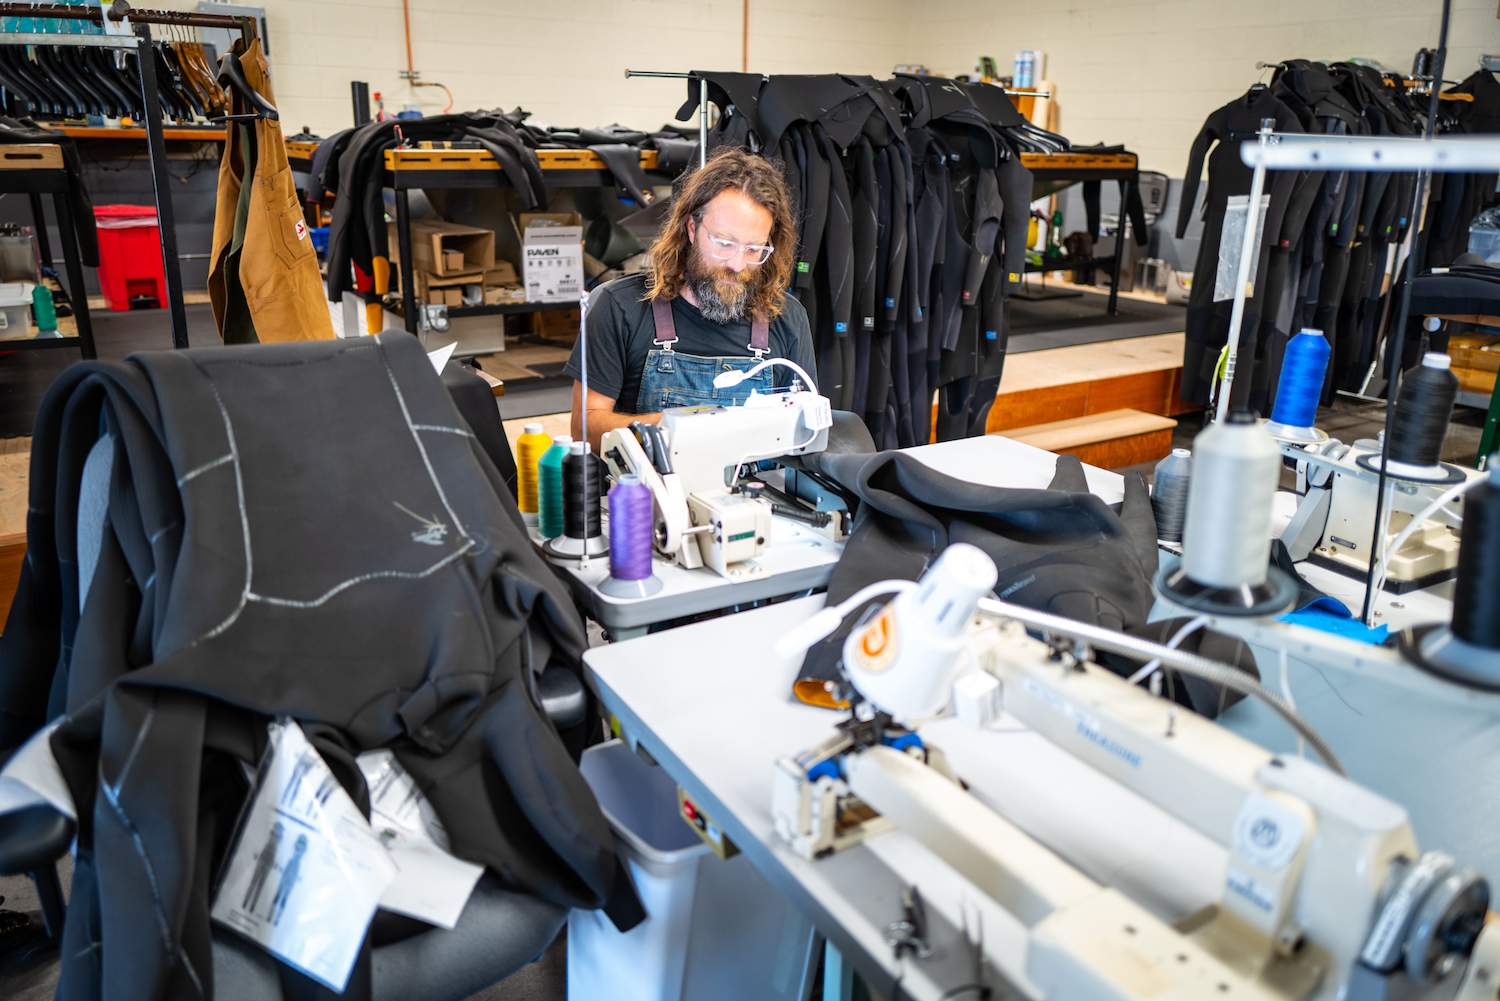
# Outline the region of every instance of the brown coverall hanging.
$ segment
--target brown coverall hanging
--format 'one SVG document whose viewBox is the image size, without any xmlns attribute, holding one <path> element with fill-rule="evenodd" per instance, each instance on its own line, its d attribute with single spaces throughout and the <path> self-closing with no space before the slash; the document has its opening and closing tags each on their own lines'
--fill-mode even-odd
<svg viewBox="0 0 1500 1001">
<path fill-rule="evenodd" d="M 297 196 L 278 122 L 262 118 L 226 122 L 227 137 L 220 171 L 208 290 L 222 339 L 226 344 L 326 339 L 335 338 L 315 252 Z M 242 40 L 233 43 L 247 81 L 269 103 L 275 103 L 260 42 L 257 38 L 246 48 Z M 249 114 L 253 109 L 230 87 L 230 114 Z"/>
</svg>

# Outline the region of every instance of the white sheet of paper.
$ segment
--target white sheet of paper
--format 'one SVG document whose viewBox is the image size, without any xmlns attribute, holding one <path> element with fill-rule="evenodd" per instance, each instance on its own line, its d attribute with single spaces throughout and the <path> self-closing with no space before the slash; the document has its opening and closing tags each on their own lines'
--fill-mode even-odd
<svg viewBox="0 0 1500 1001">
<path fill-rule="evenodd" d="M 428 353 L 428 357 L 433 365 L 436 372 L 440 375 L 443 369 L 456 348 L 458 342 L 454 342 L 443 347 Z"/>
<path fill-rule="evenodd" d="M 451 930 L 455 926 L 484 868 L 450 855 L 447 835 L 430 803 L 390 751 L 383 749 L 358 755 L 356 761 L 366 779 L 371 799 L 371 824 L 390 852 L 399 872 L 380 898 L 380 906 Z"/>
<path fill-rule="evenodd" d="M 0 815 L 44 803 L 51 805 L 60 812 L 76 821 L 76 809 L 69 789 L 52 753 L 49 738 L 60 724 L 61 719 L 38 731 L 12 755 L 0 772 Z"/>
<path fill-rule="evenodd" d="M 380 898 L 398 871 L 388 850 L 295 722 L 276 722 L 270 726 L 270 748 L 248 812 L 211 909 L 212 917 L 337 992 L 342 992 Z"/>
</svg>

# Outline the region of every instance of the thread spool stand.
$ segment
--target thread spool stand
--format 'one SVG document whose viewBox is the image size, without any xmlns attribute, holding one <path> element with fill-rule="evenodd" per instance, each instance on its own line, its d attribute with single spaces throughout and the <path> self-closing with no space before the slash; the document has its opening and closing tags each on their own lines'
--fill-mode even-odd
<svg viewBox="0 0 1500 1001">
<path fill-rule="evenodd" d="M 1278 440 L 1300 445 L 1316 444 L 1328 440 L 1328 434 L 1312 425 L 1331 352 L 1322 331 L 1312 328 L 1303 328 L 1288 344 L 1279 379 L 1276 399 L 1271 418 L 1265 425 L 1266 432 Z"/>
<path fill-rule="evenodd" d="M 663 583 L 652 571 L 654 552 L 653 500 L 649 490 L 635 474 L 623 474 L 609 494 L 610 530 L 610 576 L 598 585 L 598 590 L 607 596 L 626 599 L 643 598 L 656 594 L 662 589 Z"/>
<path fill-rule="evenodd" d="M 1433 673 L 1471 687 L 1500 691 L 1500 629 L 1494 619 L 1500 604 L 1500 459 L 1491 457 L 1488 481 L 1470 490 L 1464 504 L 1464 537 L 1460 551 L 1452 620 L 1447 624 L 1434 624 L 1403 631 L 1399 640 L 1400 650 L 1409 661 Z"/>
<path fill-rule="evenodd" d="M 1223 616 L 1264 616 L 1284 611 L 1293 605 L 1299 589 L 1291 576 L 1269 563 L 1270 510 L 1281 463 L 1280 450 L 1251 412 L 1237 409 L 1225 421 L 1212 424 L 1194 439 L 1181 564 L 1160 570 L 1152 584 L 1161 599 L 1199 613 Z"/>
<path fill-rule="evenodd" d="M 569 456 L 564 457 L 563 470 L 564 533 L 548 540 L 541 547 L 545 557 L 555 565 L 585 568 L 590 559 L 609 555 L 609 541 L 602 531 L 599 494 L 600 469 L 586 442 L 573 442 Z"/>
<path fill-rule="evenodd" d="M 556 565 L 586 568 L 590 559 L 609 554 L 609 542 L 602 532 L 600 513 L 599 484 L 602 473 L 592 454 L 588 433 L 588 398 L 587 321 L 589 309 L 589 293 L 583 292 L 579 301 L 580 327 L 577 342 L 579 346 L 582 390 L 581 423 L 581 441 L 572 444 L 570 454 L 563 459 L 564 534 L 547 540 L 541 547 L 545 557 Z M 582 460 L 574 467 L 580 471 L 571 490 L 569 467 L 575 460 Z"/>
<path fill-rule="evenodd" d="M 1362 468 L 1392 478 L 1435 485 L 1452 485 L 1463 481 L 1466 475 L 1458 468 L 1440 461 L 1440 452 L 1459 384 L 1451 371 L 1451 359 L 1445 354 L 1428 352 L 1421 364 L 1402 380 L 1396 403 L 1392 409 L 1393 419 L 1381 453 L 1358 456 L 1356 463 Z"/>
</svg>

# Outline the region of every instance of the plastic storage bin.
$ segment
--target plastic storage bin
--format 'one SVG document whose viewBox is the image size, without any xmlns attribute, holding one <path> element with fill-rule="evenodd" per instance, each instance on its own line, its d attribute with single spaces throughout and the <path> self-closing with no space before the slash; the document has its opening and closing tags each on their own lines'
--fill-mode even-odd
<svg viewBox="0 0 1500 1001">
<path fill-rule="evenodd" d="M 0 283 L 0 340 L 27 339 L 32 338 L 31 319 L 32 285 L 27 283 Z"/>
<path fill-rule="evenodd" d="M 159 227 L 155 209 L 150 206 L 124 205 L 95 206 L 100 257 L 99 278 L 103 296 L 109 309 L 116 311 L 127 311 L 136 300 L 152 299 L 158 307 L 168 303 Z"/>
<path fill-rule="evenodd" d="M 678 814 L 675 783 L 662 768 L 648 765 L 623 743 L 612 741 L 586 750 L 580 766 L 611 826 L 649 917 L 627 933 L 620 933 L 601 911 L 574 910 L 568 921 L 568 1001 L 675 1001 L 710 998 L 720 1001 L 793 1001 L 802 997 L 815 968 L 814 931 L 809 921 L 764 880 L 743 854 L 722 862 Z"/>
</svg>

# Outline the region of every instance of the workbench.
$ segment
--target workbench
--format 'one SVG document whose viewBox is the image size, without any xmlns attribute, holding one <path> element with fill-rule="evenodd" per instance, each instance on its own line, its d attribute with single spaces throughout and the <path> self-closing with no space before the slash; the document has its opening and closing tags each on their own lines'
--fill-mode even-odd
<svg viewBox="0 0 1500 1001">
<path fill-rule="evenodd" d="M 802 860 L 775 834 L 771 814 L 773 762 L 831 737 L 838 714 L 800 704 L 789 696 L 798 663 L 777 657 L 773 641 L 824 605 L 821 594 L 591 649 L 583 657 L 591 683 L 627 741 L 655 759 L 770 882 L 810 918 L 827 941 L 824 998 L 846 1000 L 849 964 L 882 995 L 937 1001 L 975 979 L 975 927 L 982 922 L 988 984 L 998 989 L 1025 969 L 1018 925 L 980 890 L 908 835 L 895 830 L 818 861 Z M 1500 881 L 1500 846 L 1492 836 L 1500 802 L 1489 790 L 1500 748 L 1500 696 L 1463 689 L 1398 661 L 1385 649 L 1360 645 L 1333 659 L 1292 646 L 1288 681 L 1299 710 L 1339 753 L 1354 780 L 1408 808 L 1421 847 L 1443 849 Z M 1224 850 L 1006 716 L 991 732 L 978 733 L 947 717 L 919 729 L 924 741 L 941 748 L 975 795 L 1057 850 L 1096 881 L 1117 887 L 1166 920 L 1178 920 L 1220 897 L 1224 878 Z M 994 485 L 1041 488 L 1050 481 L 1057 457 L 995 435 L 910 449 L 913 455 L 943 472 Z M 902 918 L 901 893 L 917 885 L 927 908 L 932 959 L 895 958 L 885 928 Z M 1296 753 L 1289 730 L 1259 704 L 1247 699 L 1224 714 L 1222 725 L 1274 750 Z M 1393 624 L 1432 619 L 1446 609 L 1440 588 L 1423 601 L 1383 594 L 1376 604 Z M 1123 495 L 1123 477 L 1085 466 L 1089 485 L 1108 502 Z M 1244 625 L 1247 639 L 1287 645 L 1284 624 L 1260 620 Z M 1080 829 L 1098 828 L 1102 815 L 1120 834 L 1108 845 L 1081 841 Z M 1275 649 L 1257 648 L 1263 682 L 1278 688 Z M 1307 568 L 1319 587 L 1338 586 Z"/>
<path fill-rule="evenodd" d="M 0 340 L 0 351 L 78 347 L 85 361 L 97 358 L 83 276 L 81 256 L 67 195 L 71 187 L 60 146 L 50 143 L 0 146 L 0 194 L 24 193 L 29 196 L 41 265 L 51 270 L 53 264 L 42 199 L 42 194 L 52 194 L 67 277 L 67 289 L 78 335 L 39 339 Z"/>
<path fill-rule="evenodd" d="M 1025 270 L 1029 273 L 1092 268 L 1110 268 L 1111 284 L 1107 309 L 1110 314 L 1116 313 L 1120 274 L 1129 224 L 1125 206 L 1130 186 L 1139 183 L 1138 157 L 1131 152 L 1107 153 L 1070 152 L 1057 154 L 1020 154 L 1021 162 L 1033 173 L 1032 203 L 1077 183 L 1112 180 L 1118 182 L 1120 191 L 1120 205 L 1115 254 L 1110 257 L 1064 262 L 1060 268 L 1055 261 L 1037 265 L 1027 262 Z"/>
</svg>

